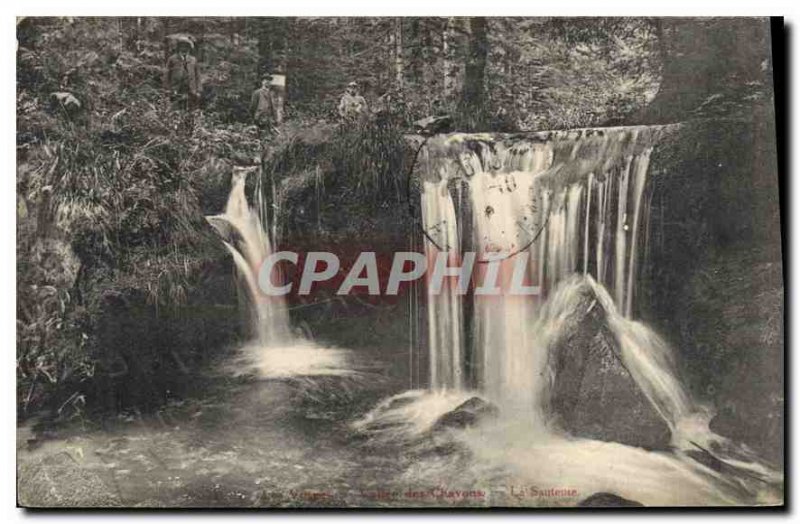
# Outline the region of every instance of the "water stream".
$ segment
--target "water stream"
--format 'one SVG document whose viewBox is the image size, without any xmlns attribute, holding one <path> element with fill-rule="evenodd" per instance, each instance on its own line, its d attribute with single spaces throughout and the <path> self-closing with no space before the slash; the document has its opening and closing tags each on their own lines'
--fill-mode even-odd
<svg viewBox="0 0 800 524">
<path fill-rule="evenodd" d="M 692 398 L 678 376 L 674 350 L 654 330 L 636 319 L 640 261 L 647 243 L 648 201 L 646 197 L 651 153 L 663 135 L 675 131 L 673 127 L 642 127 L 529 134 L 522 136 L 452 134 L 428 139 L 415 174 L 421 179 L 421 219 L 428 270 L 425 300 L 410 302 L 415 310 L 424 302 L 426 343 L 411 348 L 411 352 L 427 351 L 427 388 L 411 390 L 385 399 L 350 428 L 386 442 L 405 443 L 426 437 L 443 416 L 476 397 L 496 407 L 500 415 L 491 422 L 452 432 L 450 437 L 473 450 L 473 468 L 501 467 L 536 486 L 558 481 L 585 494 L 609 492 L 647 504 L 742 504 L 774 501 L 774 487 L 783 477 L 759 462 L 749 450 L 713 433 L 708 426 L 714 412 Z M 560 341 L 569 336 L 582 309 L 599 308 L 604 328 L 612 336 L 617 358 L 671 432 L 671 450 L 655 452 L 616 443 L 575 438 L 557 424 L 549 400 L 558 379 L 553 363 Z M 232 254 L 243 289 L 252 306 L 255 339 L 242 350 L 245 367 L 265 378 L 349 374 L 346 351 L 322 347 L 292 333 L 285 300 L 261 294 L 256 280 L 261 263 L 273 250 L 260 198 L 252 208 L 245 197 L 246 170 L 236 171 L 225 214 L 207 218 Z M 441 254 L 451 268 L 440 290 L 436 285 L 436 263 Z M 699 451 L 726 467 L 721 469 L 693 459 L 690 453 Z M 411 355 L 409 362 L 421 362 L 420 355 Z"/>
<path fill-rule="evenodd" d="M 636 318 L 640 263 L 647 240 L 648 205 L 647 188 L 651 153 L 664 135 L 676 131 L 675 127 L 635 127 L 502 136 L 452 134 L 428 139 L 415 174 L 422 180 L 422 223 L 428 260 L 445 251 L 451 266 L 462 264 L 466 246 L 478 253 L 471 294 L 462 296 L 446 283 L 441 294 L 428 293 L 427 304 L 430 392 L 415 391 L 388 399 L 359 423 L 361 430 L 390 422 L 403 439 L 423 432 L 466 399 L 477 396 L 499 407 L 500 418 L 459 434 L 480 460 L 499 461 L 540 486 L 555 481 L 580 488 L 585 493 L 608 491 L 647 504 L 738 504 L 768 501 L 773 496 L 770 485 L 782 482 L 782 476 L 759 462 L 750 451 L 710 431 L 711 409 L 692 399 L 678 375 L 675 352 L 664 339 Z M 585 293 L 594 297 L 589 308 L 599 307 L 624 368 L 672 433 L 672 452 L 653 452 L 620 444 L 573 438 L 554 423 L 549 399 L 557 377 L 552 364 L 558 343 L 576 327 L 570 322 L 586 306 Z M 527 260 L 523 283 L 539 293 L 520 295 L 509 291 L 517 259 Z M 699 449 L 729 467 L 725 475 L 690 458 Z M 472 300 L 472 318 L 465 319 L 464 300 Z"/>
</svg>

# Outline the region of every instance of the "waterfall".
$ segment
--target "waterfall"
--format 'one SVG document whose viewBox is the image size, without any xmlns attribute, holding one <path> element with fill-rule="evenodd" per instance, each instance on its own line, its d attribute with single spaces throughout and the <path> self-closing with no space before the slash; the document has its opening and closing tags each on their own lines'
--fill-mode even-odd
<svg viewBox="0 0 800 524">
<path fill-rule="evenodd" d="M 612 180 L 607 175 L 603 180 L 598 182 L 597 186 L 598 201 L 596 207 L 597 211 L 596 226 L 596 242 L 595 246 L 596 264 L 596 279 L 603 285 L 606 281 L 606 261 L 605 252 L 606 224 L 609 207 L 609 199 Z"/>
<path fill-rule="evenodd" d="M 586 209 L 584 221 L 584 232 L 583 273 L 584 275 L 588 274 L 589 266 L 589 226 L 591 222 L 590 218 L 591 204 L 591 198 L 594 180 L 594 174 L 590 172 L 587 183 L 587 188 Z"/>
<path fill-rule="evenodd" d="M 343 350 L 321 347 L 292 333 L 290 328 L 288 308 L 283 296 L 268 296 L 259 289 L 259 272 L 264 261 L 273 251 L 270 231 L 275 234 L 275 223 L 270 229 L 262 195 L 261 173 L 257 167 L 244 168 L 234 168 L 229 197 L 223 214 L 205 217 L 219 235 L 233 258 L 241 291 L 248 298 L 251 328 L 256 338 L 242 348 L 239 357 L 229 364 L 229 370 L 235 374 L 249 374 L 254 373 L 263 378 L 280 378 L 315 375 L 348 375 L 351 371 L 344 366 L 348 356 Z M 247 200 L 245 190 L 247 175 L 257 172 L 255 206 L 251 207 Z M 282 276 L 276 266 L 270 276 L 274 285 L 281 285 Z"/>
<path fill-rule="evenodd" d="M 619 179 L 617 206 L 617 226 L 615 236 L 615 247 L 614 256 L 615 264 L 614 295 L 617 306 L 623 304 L 625 297 L 626 271 L 628 235 L 629 230 L 627 209 L 628 205 L 628 195 L 629 177 L 632 160 L 629 156 L 625 161 L 625 165 L 621 172 Z"/>
<path fill-rule="evenodd" d="M 527 320 L 533 312 L 533 296 L 501 296 L 510 286 L 517 257 L 527 259 L 524 269 L 530 276 L 531 254 L 538 258 L 538 253 L 527 246 L 525 225 L 519 226 L 518 222 L 532 222 L 532 210 L 528 208 L 532 192 L 536 190 L 532 173 L 516 171 L 500 177 L 493 177 L 484 172 L 477 172 L 470 182 L 470 194 L 475 212 L 473 216 L 473 237 L 483 263 L 476 265 L 475 278 L 474 340 L 479 383 L 491 394 L 525 405 L 534 400 L 532 391 L 525 386 L 530 380 L 518 372 L 532 366 L 519 361 L 515 357 L 529 358 L 529 354 L 514 354 L 496 349 L 520 346 L 529 335 Z M 508 324 L 517 326 L 516 330 L 505 329 Z M 494 285 L 480 285 L 492 280 Z M 513 257 L 505 257 L 510 253 L 518 253 Z M 527 397 L 520 396 L 523 391 Z"/>
<path fill-rule="evenodd" d="M 631 249 L 629 255 L 628 274 L 625 292 L 625 307 L 624 312 L 627 317 L 631 317 L 633 312 L 633 298 L 635 289 L 636 277 L 638 266 L 638 254 L 640 250 L 638 243 L 640 232 L 642 213 L 642 203 L 652 147 L 643 152 L 641 156 L 637 158 L 637 163 L 635 173 L 635 177 L 633 199 L 633 213 Z M 649 221 L 649 208 L 644 211 Z"/>
<path fill-rule="evenodd" d="M 639 256 L 644 196 L 651 152 L 664 128 L 623 128 L 600 131 L 559 132 L 525 138 L 518 136 L 496 139 L 488 135 L 449 135 L 426 147 L 422 172 L 421 221 L 425 236 L 425 250 L 430 266 L 443 250 L 451 267 L 461 264 L 461 246 L 470 245 L 477 253 L 478 261 L 473 275 L 472 322 L 465 322 L 463 300 L 453 285 L 445 285 L 440 293 L 428 293 L 427 304 L 430 386 L 433 390 L 476 388 L 494 400 L 522 409 L 546 405 L 546 380 L 532 384 L 534 377 L 544 376 L 547 348 L 534 351 L 530 347 L 537 334 L 531 330 L 540 305 L 564 280 L 579 272 L 610 288 L 616 310 L 628 319 L 634 317 Z M 540 296 L 515 296 L 507 292 L 517 257 L 525 259 L 528 282 L 540 288 Z M 495 280 L 501 295 L 486 292 L 483 281 Z M 465 379 L 466 355 L 472 355 L 472 380 Z M 453 187 L 468 201 L 466 205 L 454 205 Z"/>
<path fill-rule="evenodd" d="M 429 138 L 418 175 L 422 179 L 421 210 L 426 254 L 430 263 L 444 250 L 450 265 L 458 265 L 465 256 L 458 248 L 469 245 L 479 257 L 468 297 L 457 294 L 453 285 L 445 285 L 441 294 L 428 293 L 427 303 L 431 397 L 418 392 L 392 398 L 366 419 L 379 425 L 411 417 L 417 435 L 436 420 L 431 409 L 451 409 L 468 396 L 478 394 L 499 406 L 506 430 L 521 425 L 523 433 L 508 449 L 526 445 L 539 462 L 550 458 L 541 450 L 557 449 L 562 463 L 551 464 L 556 472 L 561 464 L 575 475 L 589 467 L 575 483 L 613 492 L 624 492 L 647 503 L 681 502 L 741 503 L 764 486 L 757 482 L 781 482 L 782 476 L 759 464 L 750 452 L 709 431 L 711 411 L 693 400 L 678 378 L 672 348 L 648 326 L 635 320 L 638 276 L 649 225 L 647 189 L 651 153 L 663 135 L 675 131 L 674 126 L 536 133 L 525 135 L 447 135 Z M 595 298 L 590 308 L 601 307 L 606 328 L 614 339 L 624 368 L 672 432 L 672 442 L 677 450 L 702 450 L 745 473 L 729 478 L 681 455 L 655 454 L 627 446 L 566 438 L 550 421 L 549 396 L 555 376 L 551 364 L 557 339 L 570 335 L 567 320 L 586 304 L 575 299 L 588 289 Z M 539 295 L 515 295 L 506 291 L 517 259 L 524 259 L 526 284 L 538 287 Z M 685 483 L 679 498 L 663 492 L 661 481 Z M 647 486 L 633 486 L 628 475 L 650 475 Z M 449 187 L 458 187 L 467 204 L 456 207 Z M 494 449 L 495 436 L 478 444 L 483 455 Z M 464 380 L 465 356 L 470 355 L 474 377 Z M 627 475 L 607 469 L 618 460 L 625 462 Z M 463 300 L 472 300 L 472 318 L 464 319 Z M 490 288 L 501 293 L 483 293 Z M 585 456 L 588 462 L 572 459 Z"/>
<path fill-rule="evenodd" d="M 581 205 L 584 189 L 582 184 L 574 184 L 568 187 L 563 188 L 555 198 L 548 220 L 547 236 L 543 240 L 548 255 L 544 262 L 547 279 L 546 289 L 552 289 L 562 280 L 573 273 L 578 269 L 578 260 L 579 248 L 583 243 L 579 231 Z"/>
<path fill-rule="evenodd" d="M 462 300 L 454 286 L 445 284 L 439 294 L 427 293 L 428 333 L 430 384 L 432 389 L 460 389 L 463 385 L 462 330 Z M 457 218 L 453 201 L 447 187 L 447 179 L 437 183 L 426 182 L 422 192 L 422 213 L 425 229 L 437 240 L 425 242 L 425 251 L 429 267 L 433 267 L 439 253 L 446 254 L 449 266 L 458 266 L 460 262 L 458 250 L 459 242 Z"/>
<path fill-rule="evenodd" d="M 260 342 L 270 346 L 287 342 L 289 337 L 289 327 L 288 314 L 284 298 L 280 296 L 269 297 L 262 293 L 258 286 L 258 275 L 262 262 L 272 251 L 269 235 L 262 222 L 263 214 L 248 204 L 245 193 L 246 176 L 257 168 L 235 168 L 232 178 L 232 187 L 226 206 L 224 214 L 207 217 L 208 221 L 220 235 L 225 246 L 233 257 L 240 280 L 252 307 L 254 329 Z M 272 278 L 280 278 L 277 274 Z"/>
</svg>

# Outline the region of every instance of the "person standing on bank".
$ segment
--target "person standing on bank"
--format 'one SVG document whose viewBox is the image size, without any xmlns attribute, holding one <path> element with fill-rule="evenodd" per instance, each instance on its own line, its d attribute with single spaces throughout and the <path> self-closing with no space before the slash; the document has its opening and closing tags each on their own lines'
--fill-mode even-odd
<svg viewBox="0 0 800 524">
<path fill-rule="evenodd" d="M 190 111 L 198 106 L 201 81 L 196 58 L 189 53 L 194 46 L 193 42 L 188 37 L 181 37 L 177 43 L 177 52 L 167 59 L 164 81 L 164 86 L 169 94 L 174 108 Z"/>
<path fill-rule="evenodd" d="M 271 76 L 267 75 L 262 80 L 261 87 L 253 91 L 251 96 L 250 109 L 254 122 L 262 132 L 270 135 L 274 133 L 276 126 L 281 125 L 281 116 L 277 108 L 276 102 L 270 84 L 271 80 Z"/>
<path fill-rule="evenodd" d="M 349 83 L 344 94 L 342 96 L 338 108 L 339 115 L 343 123 L 348 124 L 354 124 L 363 123 L 367 116 L 368 112 L 368 108 L 365 98 L 358 93 L 358 83 L 354 81 Z"/>
</svg>

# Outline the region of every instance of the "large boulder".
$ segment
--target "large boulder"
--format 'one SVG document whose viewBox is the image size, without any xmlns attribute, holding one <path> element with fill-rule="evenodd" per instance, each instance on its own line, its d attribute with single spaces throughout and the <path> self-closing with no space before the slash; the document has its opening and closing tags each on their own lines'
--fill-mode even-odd
<svg viewBox="0 0 800 524">
<path fill-rule="evenodd" d="M 606 320 L 607 313 L 589 284 L 582 287 L 578 303 L 569 317 L 560 336 L 551 347 L 555 377 L 551 400 L 551 409 L 561 427 L 573 436 L 621 443 L 651 449 L 665 449 L 669 446 L 671 434 L 667 425 L 647 399 L 623 364 L 616 339 L 609 329 Z"/>
<path fill-rule="evenodd" d="M 613 494 L 601 492 L 594 494 L 580 502 L 577 506 L 582 507 L 609 508 L 630 507 L 641 507 L 643 504 L 623 498 Z"/>
<path fill-rule="evenodd" d="M 457 449 L 449 434 L 450 430 L 455 430 L 473 426 L 495 416 L 499 413 L 497 406 L 479 397 L 464 391 L 432 392 L 425 390 L 412 390 L 384 400 L 353 425 L 357 435 L 366 436 L 375 443 L 383 445 L 390 443 L 415 447 L 421 450 L 447 452 L 453 451 Z"/>
<path fill-rule="evenodd" d="M 441 431 L 450 428 L 464 428 L 475 425 L 486 418 L 498 416 L 499 412 L 498 407 L 479 397 L 475 396 L 470 398 L 462 403 L 454 409 L 443 414 L 433 425 L 431 431 L 434 432 Z"/>
</svg>

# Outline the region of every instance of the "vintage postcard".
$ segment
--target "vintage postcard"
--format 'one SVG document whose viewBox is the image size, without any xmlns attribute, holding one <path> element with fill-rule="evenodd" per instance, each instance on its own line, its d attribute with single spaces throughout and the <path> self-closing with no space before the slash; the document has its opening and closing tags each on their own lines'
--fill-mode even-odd
<svg viewBox="0 0 800 524">
<path fill-rule="evenodd" d="M 16 283 L 17 502 L 23 508 L 490 508 L 780 506 L 784 504 L 784 294 L 776 101 L 782 67 L 783 20 L 759 18 L 304 17 L 18 17 L 16 21 Z"/>
</svg>

